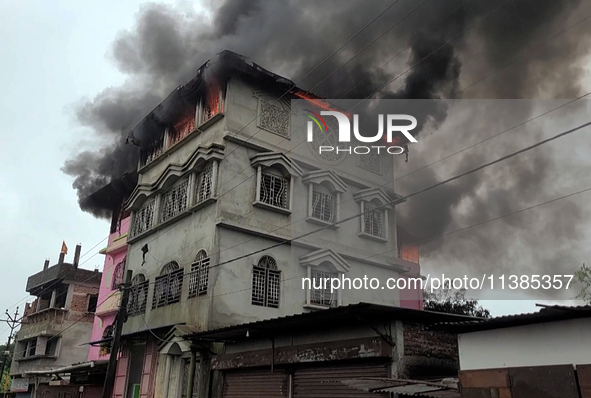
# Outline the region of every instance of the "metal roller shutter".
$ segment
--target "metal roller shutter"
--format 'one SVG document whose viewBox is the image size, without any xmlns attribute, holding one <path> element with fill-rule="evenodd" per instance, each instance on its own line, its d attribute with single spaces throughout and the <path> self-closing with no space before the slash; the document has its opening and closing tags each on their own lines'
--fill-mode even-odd
<svg viewBox="0 0 591 398">
<path fill-rule="evenodd" d="M 288 374 L 277 370 L 272 373 L 268 370 L 246 371 L 238 371 L 228 372 L 224 373 L 223 398 L 250 398 L 254 397 L 259 398 L 263 397 L 274 398 L 288 397 Z"/>
<path fill-rule="evenodd" d="M 297 369 L 294 374 L 294 382 L 293 398 L 366 398 L 371 397 L 376 398 L 389 396 L 386 394 L 375 394 L 353 389 L 339 382 L 341 380 L 363 377 L 388 377 L 388 369 L 386 363 L 372 363 L 337 366 L 313 367 Z"/>
</svg>

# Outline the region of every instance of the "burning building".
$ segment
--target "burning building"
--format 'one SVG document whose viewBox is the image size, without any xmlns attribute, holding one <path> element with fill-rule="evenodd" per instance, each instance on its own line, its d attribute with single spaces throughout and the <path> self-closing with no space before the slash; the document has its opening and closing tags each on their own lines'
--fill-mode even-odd
<svg viewBox="0 0 591 398">
<path fill-rule="evenodd" d="M 341 277 L 359 279 L 367 275 L 382 281 L 420 275 L 418 256 L 399 255 L 394 207 L 404 201 L 383 181 L 392 181 L 393 157 L 359 158 L 317 154 L 318 141 L 298 146 L 300 126 L 290 99 L 303 99 L 309 108 L 322 100 L 298 88 L 291 82 L 234 53 L 226 50 L 200 68 L 196 77 L 174 91 L 129 133 L 130 150 L 138 147 L 137 170 L 97 191 L 81 203 L 99 212 L 130 213 L 125 270 L 132 272 L 127 313 L 113 396 L 122 397 L 137 393 L 164 397 L 187 393 L 187 387 L 204 392 L 208 387 L 210 349 L 193 349 L 185 335 L 269 319 L 363 303 L 422 308 L 421 289 L 395 289 L 385 292 L 368 289 L 334 289 L 315 282 Z M 361 216 L 346 225 L 332 225 L 361 212 Z M 121 217 L 112 217 L 112 233 L 118 228 Z M 309 233 L 307 239 L 291 239 Z M 325 226 L 321 234 L 310 235 Z"/>
</svg>

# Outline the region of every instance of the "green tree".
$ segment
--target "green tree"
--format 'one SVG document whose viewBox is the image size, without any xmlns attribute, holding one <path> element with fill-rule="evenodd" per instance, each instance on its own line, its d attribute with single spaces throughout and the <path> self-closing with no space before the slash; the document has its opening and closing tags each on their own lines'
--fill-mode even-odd
<svg viewBox="0 0 591 398">
<path fill-rule="evenodd" d="M 579 292 L 576 297 L 577 298 L 581 299 L 587 303 L 591 305 L 591 268 L 583 264 L 581 268 L 575 272 L 574 276 L 574 280 L 580 285 Z"/>
<path fill-rule="evenodd" d="M 424 309 L 432 311 L 449 313 L 459 315 L 464 315 L 483 318 L 491 318 L 490 312 L 479 304 L 478 300 L 466 298 L 466 289 L 453 289 L 450 283 L 446 283 L 443 288 L 431 292 L 425 290 L 423 294 L 424 300 Z"/>
<path fill-rule="evenodd" d="M 0 378 L 0 391 L 4 391 L 4 387 L 10 385 L 9 378 L 10 380 L 9 371 L 10 373 L 11 359 L 12 358 L 11 354 L 14 348 L 14 342 L 8 346 L 5 344 L 0 345 L 0 369 L 3 363 L 5 364 L 4 368 L 4 372 Z"/>
</svg>

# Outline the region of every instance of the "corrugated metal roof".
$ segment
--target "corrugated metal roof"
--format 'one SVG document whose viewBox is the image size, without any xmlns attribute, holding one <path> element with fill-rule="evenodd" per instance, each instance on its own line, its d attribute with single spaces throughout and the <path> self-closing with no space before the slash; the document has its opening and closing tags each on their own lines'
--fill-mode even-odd
<svg viewBox="0 0 591 398">
<path fill-rule="evenodd" d="M 473 321 L 463 321 L 459 322 L 449 321 L 438 323 L 428 328 L 434 330 L 444 330 L 459 333 L 465 333 L 511 327 L 521 326 L 540 323 L 553 322 L 581 318 L 591 317 L 591 305 L 581 306 L 563 306 L 555 305 L 553 306 L 545 306 L 540 310 L 536 312 L 511 315 Z"/>
<path fill-rule="evenodd" d="M 196 339 L 226 341 L 237 341 L 258 335 L 266 336 L 287 331 L 295 332 L 313 328 L 348 326 L 355 323 L 361 324 L 378 320 L 391 319 L 421 323 L 427 325 L 444 322 L 456 322 L 477 319 L 472 317 L 383 305 L 364 303 L 359 303 L 319 310 L 312 310 L 308 312 L 246 323 L 195 333 L 188 333 L 184 336 Z"/>
<path fill-rule="evenodd" d="M 395 393 L 403 396 L 441 398 L 460 398 L 461 396 L 458 390 L 457 379 L 445 379 L 434 381 L 428 381 L 397 379 L 369 378 L 357 378 L 359 379 L 343 380 L 340 382 L 350 387 L 368 392 L 379 393 Z"/>
</svg>

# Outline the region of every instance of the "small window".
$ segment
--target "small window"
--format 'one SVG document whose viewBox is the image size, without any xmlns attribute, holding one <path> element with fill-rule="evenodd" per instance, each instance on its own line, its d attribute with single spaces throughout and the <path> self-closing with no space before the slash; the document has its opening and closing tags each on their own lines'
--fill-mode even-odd
<svg viewBox="0 0 591 398">
<path fill-rule="evenodd" d="M 37 340 L 36 338 L 31 340 L 28 343 L 26 357 L 34 356 L 36 352 Z"/>
<path fill-rule="evenodd" d="M 88 301 L 87 313 L 88 312 L 92 313 L 96 312 L 98 301 L 98 295 L 90 295 Z"/>
<path fill-rule="evenodd" d="M 200 250 L 197 254 L 191 267 L 191 272 L 189 278 L 189 299 L 200 295 L 204 295 L 207 293 L 210 259 L 205 251 L 206 250 Z"/>
<path fill-rule="evenodd" d="M 179 302 L 180 300 L 182 290 L 183 270 L 175 260 L 166 264 L 163 268 L 159 276 L 155 280 L 153 301 L 152 304 L 152 308 L 156 308 Z"/>
<path fill-rule="evenodd" d="M 310 300 L 311 304 L 321 305 L 322 306 L 333 307 L 337 306 L 337 294 L 336 290 L 331 291 L 331 279 L 338 278 L 338 274 L 319 270 L 311 270 L 311 281 Z"/>
<path fill-rule="evenodd" d="M 151 229 L 154 223 L 155 200 L 151 200 L 146 203 L 138 210 L 134 212 L 133 219 L 133 223 L 131 231 L 133 237 L 137 236 Z"/>
<path fill-rule="evenodd" d="M 213 163 L 209 163 L 196 177 L 195 203 L 200 203 L 212 197 L 213 191 Z"/>
<path fill-rule="evenodd" d="M 127 315 L 131 316 L 143 313 L 145 312 L 148 292 L 149 282 L 143 274 L 138 274 L 133 277 L 131 283 L 131 287 L 128 302 Z"/>
<path fill-rule="evenodd" d="M 384 222 L 385 218 L 384 213 L 386 211 L 373 203 L 369 202 L 365 202 L 363 218 L 363 232 L 370 235 L 382 238 L 385 238 L 385 229 Z"/>
<path fill-rule="evenodd" d="M 312 200 L 311 217 L 325 222 L 332 223 L 336 221 L 337 200 L 336 193 L 331 192 L 328 188 L 323 185 L 313 184 L 312 187 Z"/>
<path fill-rule="evenodd" d="M 161 221 L 164 222 L 180 214 L 186 210 L 188 206 L 188 179 L 185 179 L 162 194 L 161 199 Z"/>
<path fill-rule="evenodd" d="M 252 304 L 254 305 L 275 308 L 279 308 L 280 289 L 281 273 L 277 268 L 276 260 L 270 256 L 263 256 L 259 261 L 257 265 L 253 267 L 252 290 Z"/>
<path fill-rule="evenodd" d="M 267 169 L 261 173 L 259 192 L 259 201 L 265 204 L 284 209 L 289 209 L 289 190 L 290 182 L 289 178 L 284 177 L 276 171 L 271 169 Z"/>
<path fill-rule="evenodd" d="M 48 338 L 47 343 L 46 341 L 45 355 L 48 356 L 56 356 L 57 350 L 57 346 L 59 338 L 55 336 Z"/>
<path fill-rule="evenodd" d="M 102 356 L 110 354 L 111 350 L 112 342 L 114 335 L 115 330 L 114 323 L 110 325 L 106 326 L 103 332 L 102 336 L 102 340 L 103 340 L 100 345 L 100 355 Z"/>
</svg>

